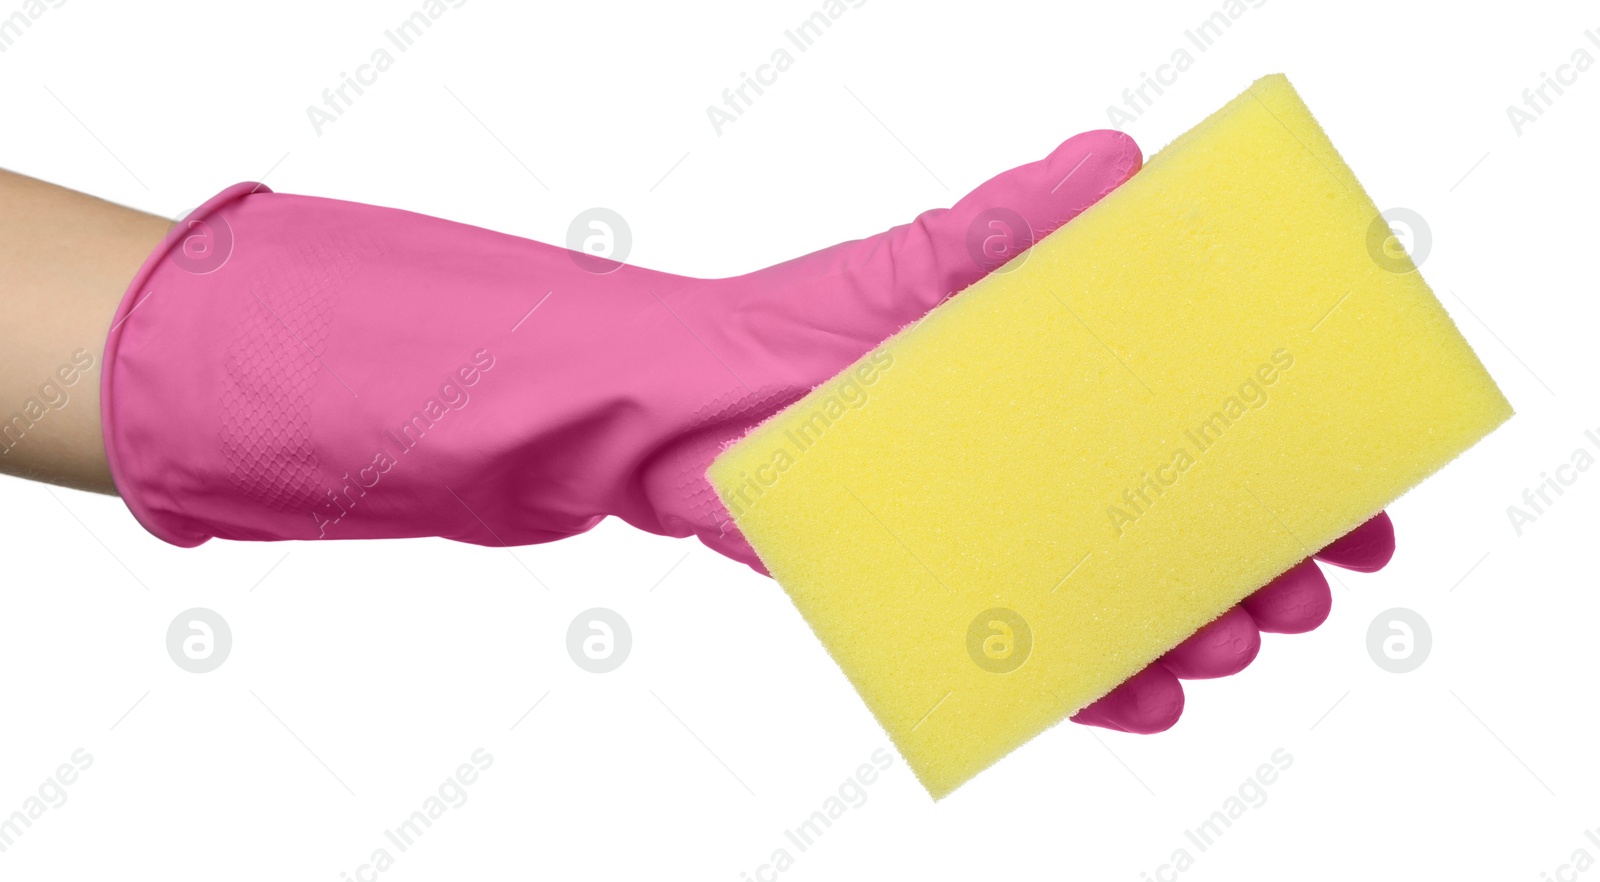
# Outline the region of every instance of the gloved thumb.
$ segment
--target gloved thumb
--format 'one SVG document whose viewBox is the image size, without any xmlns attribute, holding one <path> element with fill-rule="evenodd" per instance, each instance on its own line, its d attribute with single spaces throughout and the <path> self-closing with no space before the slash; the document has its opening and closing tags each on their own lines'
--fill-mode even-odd
<svg viewBox="0 0 1600 882">
<path fill-rule="evenodd" d="M 900 304 L 916 306 L 917 315 L 997 269 L 1123 183 L 1142 166 L 1142 154 L 1132 138 L 1118 131 L 1100 130 L 1081 133 L 1065 141 L 1043 159 L 1007 170 L 984 182 L 949 208 L 926 211 L 911 223 L 885 232 L 895 281 L 893 294 Z"/>
<path fill-rule="evenodd" d="M 741 377 L 780 385 L 703 421 L 700 430 L 663 457 L 667 484 L 658 495 L 679 500 L 686 482 L 692 489 L 681 503 L 688 515 L 666 527 L 670 533 L 689 528 L 717 552 L 760 568 L 754 552 L 730 522 L 702 476 L 706 465 L 729 439 L 833 375 L 956 292 L 965 289 L 1061 226 L 1132 176 L 1142 165 L 1141 151 L 1128 135 L 1103 129 L 1071 137 L 1043 159 L 1005 171 L 977 187 L 951 207 L 925 211 L 910 222 L 871 237 L 847 242 L 744 276 L 711 282 L 728 296 L 709 298 L 667 296 L 699 329 L 696 342 L 732 358 Z M 715 313 L 702 318 L 694 310 Z"/>
<path fill-rule="evenodd" d="M 1091 205 L 1135 173 L 1142 166 L 1141 152 L 1130 136 L 1117 131 L 1099 130 L 1083 133 L 1064 142 L 1044 159 L 1008 170 L 983 183 L 949 209 L 926 212 L 914 223 L 925 234 L 930 251 L 942 258 L 957 257 L 957 263 L 946 268 L 945 286 L 957 291 L 999 267 Z M 918 247 L 916 237 L 906 237 L 900 257 L 913 260 Z M 961 257 L 967 258 L 967 266 L 960 266 Z"/>
<path fill-rule="evenodd" d="M 836 370 L 949 297 L 975 283 L 1077 215 L 1133 175 L 1142 165 L 1141 151 L 1129 136 L 1116 131 L 1098 129 L 1069 138 L 1043 159 L 1007 170 L 984 182 L 952 206 L 925 211 L 913 220 L 874 236 L 840 244 L 744 277 L 760 295 L 763 314 L 773 320 L 771 346 L 789 356 L 826 351 L 834 357 Z"/>
</svg>

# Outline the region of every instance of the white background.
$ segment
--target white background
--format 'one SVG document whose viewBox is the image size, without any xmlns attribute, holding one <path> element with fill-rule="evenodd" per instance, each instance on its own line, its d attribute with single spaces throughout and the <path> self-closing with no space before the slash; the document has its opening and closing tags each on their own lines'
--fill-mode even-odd
<svg viewBox="0 0 1600 882">
<path fill-rule="evenodd" d="M 1144 737 L 1059 725 L 936 806 L 899 761 L 805 853 L 783 837 L 888 740 L 775 585 L 693 543 L 645 535 L 614 522 L 562 543 L 506 551 L 429 541 L 169 547 L 143 533 L 117 500 L 0 479 L 0 815 L 15 810 L 78 747 L 95 763 L 0 858 L 0 878 L 342 879 L 480 746 L 495 764 L 382 878 L 744 878 L 785 846 L 796 861 L 779 879 L 1153 878 L 1180 846 L 1195 860 L 1178 878 L 1575 878 L 1566 864 L 1600 822 L 1595 745 L 1595 540 L 1600 472 L 1587 473 L 1518 537 L 1505 510 L 1600 428 L 1594 378 L 1597 69 L 1586 72 L 1518 135 L 1505 109 L 1583 45 L 1600 16 L 1578 4 L 1481 7 L 1361 2 L 1251 6 L 1206 53 L 1183 36 L 1220 3 L 976 5 L 869 1 L 848 11 L 738 122 L 716 135 L 705 112 L 820 5 L 810 0 L 767 3 L 465 5 L 453 9 L 319 137 L 305 113 L 419 3 L 128 4 L 75 0 L 44 12 L 1 56 L 0 166 L 173 217 L 235 181 L 264 178 L 274 189 L 399 206 L 559 244 L 577 212 L 599 204 L 619 210 L 634 230 L 633 263 L 691 275 L 734 274 L 895 225 L 1108 120 L 1106 108 L 1183 46 L 1196 63 L 1127 129 L 1150 154 L 1266 72 L 1286 71 L 1380 206 L 1419 211 L 1434 239 L 1422 270 L 1519 412 L 1507 426 L 1393 507 L 1400 552 L 1379 575 L 1340 573 L 1331 620 L 1306 637 L 1269 636 L 1255 665 L 1232 679 L 1187 684 L 1188 710 L 1172 732 Z M 633 626 L 634 653 L 614 674 L 583 673 L 565 654 L 567 623 L 595 605 L 616 609 Z M 217 609 L 233 626 L 233 654 L 211 674 L 182 672 L 164 650 L 167 623 L 193 605 Z M 1367 626 L 1388 607 L 1415 609 L 1433 628 L 1432 656 L 1410 675 L 1381 671 L 1366 653 Z M 1280 747 L 1294 763 L 1208 851 L 1184 839 Z"/>
</svg>

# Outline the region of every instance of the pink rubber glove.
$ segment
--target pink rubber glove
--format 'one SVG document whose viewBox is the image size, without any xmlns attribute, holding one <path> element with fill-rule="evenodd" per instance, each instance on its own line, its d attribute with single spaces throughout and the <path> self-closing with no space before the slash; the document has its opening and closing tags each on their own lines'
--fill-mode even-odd
<svg viewBox="0 0 1600 882">
<path fill-rule="evenodd" d="M 241 540 L 439 536 L 491 546 L 546 542 L 585 531 L 610 514 L 656 534 L 700 537 L 711 549 L 761 568 L 702 475 L 719 448 L 833 375 L 883 339 L 1087 207 L 1140 168 L 1141 155 L 1129 137 L 1104 130 L 1074 137 L 1044 159 L 993 178 L 951 208 L 928 211 L 909 224 L 739 277 L 703 281 L 620 265 L 543 244 L 398 210 L 271 192 L 257 184 L 231 187 L 192 213 L 145 263 L 114 319 L 106 350 L 102 405 L 108 458 L 118 490 L 142 525 L 167 542 L 191 547 L 213 536 Z M 1170 726 L 1183 702 L 1176 676 L 1218 676 L 1220 658 L 1239 669 L 1241 629 L 1218 622 L 1178 649 L 1195 656 L 1176 668 L 1155 665 L 1079 716 L 1084 721 L 1138 732 Z M 1275 586 L 1271 607 L 1300 625 L 1318 601 L 1312 588 Z"/>
<path fill-rule="evenodd" d="M 1329 584 L 1316 562 L 1308 558 L 1268 584 L 1103 698 L 1073 716 L 1075 722 L 1134 733 L 1155 733 L 1171 727 L 1179 719 L 1185 702 L 1180 679 L 1214 678 L 1236 674 L 1252 662 L 1260 649 L 1260 633 L 1302 633 L 1314 629 L 1328 617 L 1332 600 Z M 1387 564 L 1396 548 L 1392 524 L 1387 514 L 1382 512 L 1314 555 L 1317 560 L 1360 572 L 1374 572 Z"/>
</svg>

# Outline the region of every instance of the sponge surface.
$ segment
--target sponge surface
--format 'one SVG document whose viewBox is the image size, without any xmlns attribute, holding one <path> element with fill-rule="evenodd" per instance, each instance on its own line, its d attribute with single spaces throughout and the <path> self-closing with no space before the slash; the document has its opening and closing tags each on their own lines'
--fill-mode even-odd
<svg viewBox="0 0 1600 882">
<path fill-rule="evenodd" d="M 1277 575 L 1368 518 L 1509 418 L 1511 408 L 1383 223 L 1375 208 L 1285 77 L 1263 79 L 1154 157 L 1131 180 L 1003 268 L 956 296 L 721 454 L 708 474 L 738 525 L 936 799 L 1038 733 L 1097 699 Z"/>
</svg>

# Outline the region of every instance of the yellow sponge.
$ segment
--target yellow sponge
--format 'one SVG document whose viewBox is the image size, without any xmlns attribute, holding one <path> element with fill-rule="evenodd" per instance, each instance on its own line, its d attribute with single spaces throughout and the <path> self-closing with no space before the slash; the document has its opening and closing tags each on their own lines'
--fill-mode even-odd
<svg viewBox="0 0 1600 882">
<path fill-rule="evenodd" d="M 736 522 L 936 799 L 1029 739 L 1100 697 L 1265 583 L 1377 512 L 1510 417 L 1511 408 L 1404 253 L 1395 251 L 1376 209 L 1284 76 L 1266 77 L 1151 159 L 1131 180 L 1009 264 L 943 305 L 722 453 L 708 474 Z"/>
</svg>

